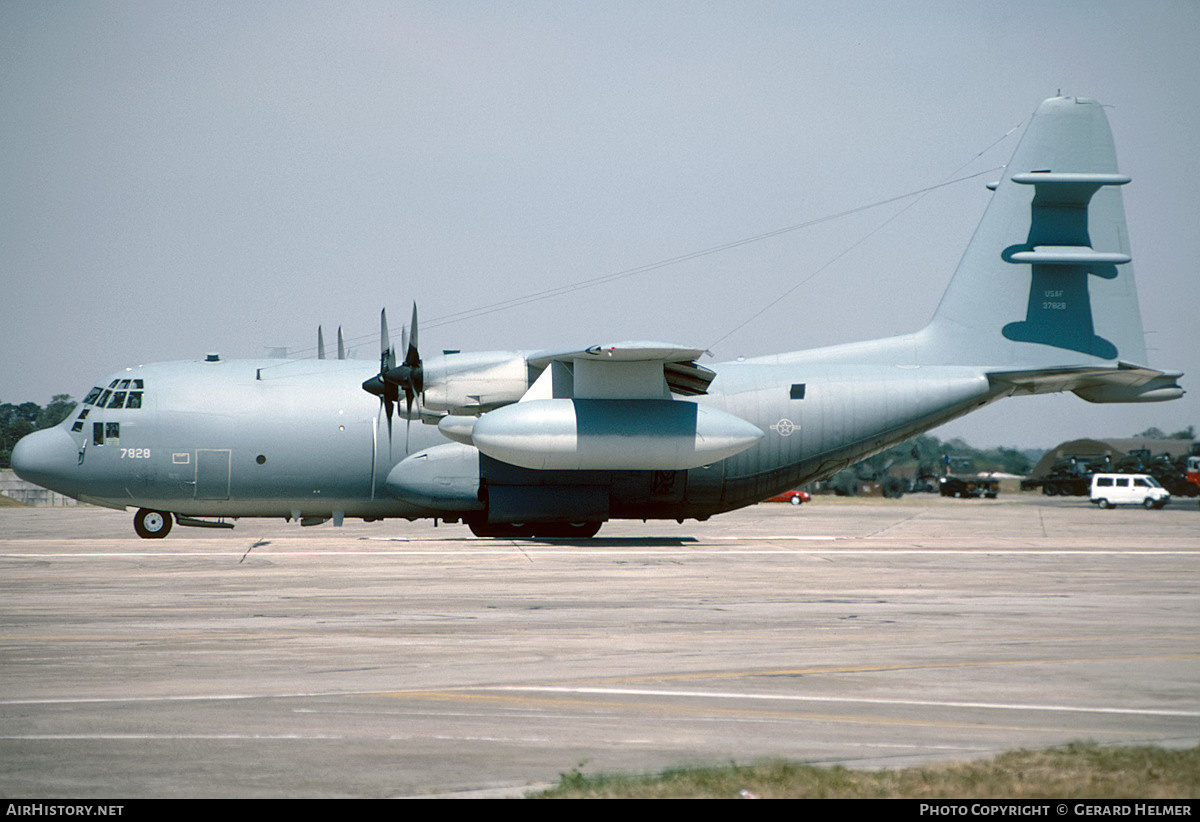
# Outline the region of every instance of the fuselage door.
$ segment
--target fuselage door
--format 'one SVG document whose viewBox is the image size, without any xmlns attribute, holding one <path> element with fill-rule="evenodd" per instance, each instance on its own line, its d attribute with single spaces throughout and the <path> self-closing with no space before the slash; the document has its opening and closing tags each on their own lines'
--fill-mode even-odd
<svg viewBox="0 0 1200 822">
<path fill-rule="evenodd" d="M 221 500 L 229 499 L 231 454 L 230 449 L 197 449 L 196 454 L 196 472 L 195 499 Z"/>
</svg>

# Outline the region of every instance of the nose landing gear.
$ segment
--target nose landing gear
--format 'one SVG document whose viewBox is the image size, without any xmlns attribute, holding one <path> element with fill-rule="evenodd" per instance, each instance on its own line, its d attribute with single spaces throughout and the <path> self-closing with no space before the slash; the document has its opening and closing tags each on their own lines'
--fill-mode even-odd
<svg viewBox="0 0 1200 822">
<path fill-rule="evenodd" d="M 139 537 L 146 539 L 158 539 L 165 538 L 172 528 L 173 522 L 171 513 L 142 508 L 138 511 L 134 518 L 134 528 Z"/>
</svg>

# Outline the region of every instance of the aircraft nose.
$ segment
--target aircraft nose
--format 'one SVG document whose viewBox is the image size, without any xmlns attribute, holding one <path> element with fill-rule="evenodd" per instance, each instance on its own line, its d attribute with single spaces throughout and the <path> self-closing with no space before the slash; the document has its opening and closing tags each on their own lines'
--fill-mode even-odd
<svg viewBox="0 0 1200 822">
<path fill-rule="evenodd" d="M 78 446 L 68 433 L 60 427 L 35 431 L 18 441 L 11 454 L 11 464 L 14 471 L 20 478 L 46 488 L 70 494 L 65 485 L 69 484 L 70 472 L 78 467 Z"/>
</svg>

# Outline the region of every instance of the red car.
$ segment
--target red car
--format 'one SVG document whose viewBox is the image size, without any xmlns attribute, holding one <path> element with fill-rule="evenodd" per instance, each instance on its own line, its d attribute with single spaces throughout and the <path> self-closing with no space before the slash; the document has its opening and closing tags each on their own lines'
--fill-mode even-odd
<svg viewBox="0 0 1200 822">
<path fill-rule="evenodd" d="M 767 502 L 788 502 L 793 505 L 798 505 L 811 500 L 811 496 L 808 492 L 800 490 L 790 490 L 782 494 L 770 498 Z"/>
</svg>

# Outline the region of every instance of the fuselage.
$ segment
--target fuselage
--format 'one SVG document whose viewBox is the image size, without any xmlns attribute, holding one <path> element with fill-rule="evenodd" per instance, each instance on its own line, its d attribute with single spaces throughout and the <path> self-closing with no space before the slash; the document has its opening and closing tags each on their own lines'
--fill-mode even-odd
<svg viewBox="0 0 1200 822">
<path fill-rule="evenodd" d="M 149 508 L 191 517 L 377 518 L 458 516 L 426 500 L 407 499 L 388 486 L 388 474 L 407 456 L 447 442 L 435 426 L 399 417 L 390 427 L 379 401 L 360 388 L 377 367 L 362 360 L 218 360 L 153 364 L 127 369 L 105 379 L 61 426 L 23 439 L 14 453 L 14 468 L 28 480 L 89 502 L 119 508 Z M 755 445 L 733 457 L 688 470 L 638 471 L 527 471 L 482 457 L 481 484 L 597 489 L 609 500 L 601 517 L 699 518 L 751 504 L 786 489 L 825 476 L 998 396 L 979 368 L 828 364 L 803 358 L 721 363 L 706 395 L 674 400 L 707 404 L 756 425 L 765 435 Z"/>
</svg>

